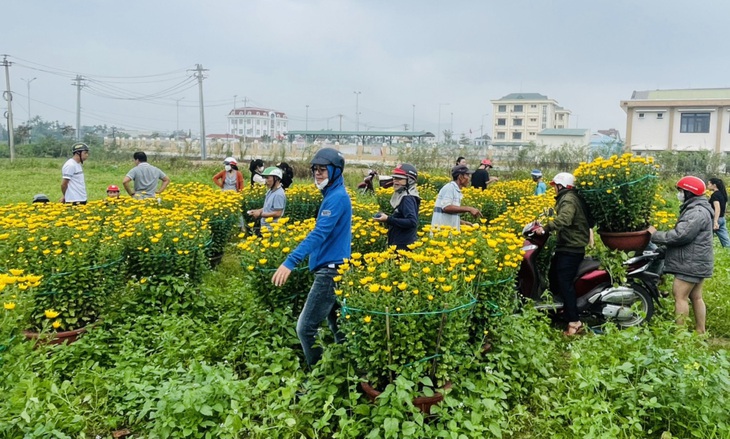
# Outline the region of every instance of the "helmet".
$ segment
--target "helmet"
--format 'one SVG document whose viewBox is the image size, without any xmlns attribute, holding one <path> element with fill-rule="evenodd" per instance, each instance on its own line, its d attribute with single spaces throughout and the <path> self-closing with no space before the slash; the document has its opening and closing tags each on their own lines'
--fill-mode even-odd
<svg viewBox="0 0 730 439">
<path fill-rule="evenodd" d="M 281 169 L 277 167 L 274 166 L 266 168 L 261 175 L 265 177 L 270 176 L 274 176 L 280 178 L 278 179 L 282 179 L 283 175 L 283 173 Z"/>
<path fill-rule="evenodd" d="M 331 165 L 336 168 L 343 169 L 345 165 L 345 160 L 343 155 L 338 151 L 332 148 L 322 148 L 315 154 L 310 163 L 312 165 Z"/>
<path fill-rule="evenodd" d="M 109 185 L 107 188 L 107 192 L 111 192 L 109 191 L 115 192 L 119 192 L 120 190 L 118 186 L 116 185 Z"/>
<path fill-rule="evenodd" d="M 481 165 L 490 166 L 488 167 L 493 167 L 491 160 L 487 159 L 484 159 L 481 161 Z"/>
<path fill-rule="evenodd" d="M 543 176 L 542 172 L 538 169 L 535 169 L 531 171 L 531 176 L 539 178 Z"/>
<path fill-rule="evenodd" d="M 574 188 L 575 177 L 569 173 L 564 172 L 556 175 L 550 183 L 553 186 L 557 185 L 561 185 L 568 189 Z"/>
<path fill-rule="evenodd" d="M 681 189 L 688 191 L 694 195 L 697 196 L 703 195 L 706 190 L 705 182 L 701 179 L 693 176 L 685 176 L 678 181 L 676 188 Z"/>
<path fill-rule="evenodd" d="M 41 193 L 34 195 L 32 203 L 46 203 L 50 202 L 49 198 L 44 194 L 42 193 Z"/>
<path fill-rule="evenodd" d="M 232 165 L 237 166 L 237 162 L 235 158 L 231 157 L 227 157 L 224 161 L 223 164 L 226 165 Z"/>
<path fill-rule="evenodd" d="M 405 177 L 409 179 L 416 180 L 418 175 L 416 168 L 412 165 L 405 163 L 399 165 L 393 170 L 392 175 L 394 177 Z"/>
<path fill-rule="evenodd" d="M 87 151 L 88 152 L 90 150 L 88 145 L 84 143 L 77 143 L 72 146 L 72 152 L 73 154 L 80 153 L 83 151 Z"/>
</svg>

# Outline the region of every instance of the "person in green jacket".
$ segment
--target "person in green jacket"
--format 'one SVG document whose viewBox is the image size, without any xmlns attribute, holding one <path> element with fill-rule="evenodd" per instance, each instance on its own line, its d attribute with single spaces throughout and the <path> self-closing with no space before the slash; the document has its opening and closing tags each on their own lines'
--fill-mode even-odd
<svg viewBox="0 0 730 439">
<path fill-rule="evenodd" d="M 574 283 L 579 267 L 585 256 L 585 248 L 589 244 L 591 235 L 588 218 L 585 206 L 574 188 L 575 177 L 569 173 L 558 173 L 549 184 L 555 188 L 556 194 L 555 217 L 547 222 L 537 233 L 542 235 L 545 231 L 557 233 L 557 238 L 555 252 L 551 260 L 549 274 L 550 289 L 561 296 L 564 302 L 565 318 L 569 324 L 564 334 L 573 335 L 581 331 L 583 325 L 579 319 L 577 307 L 577 300 Z"/>
</svg>

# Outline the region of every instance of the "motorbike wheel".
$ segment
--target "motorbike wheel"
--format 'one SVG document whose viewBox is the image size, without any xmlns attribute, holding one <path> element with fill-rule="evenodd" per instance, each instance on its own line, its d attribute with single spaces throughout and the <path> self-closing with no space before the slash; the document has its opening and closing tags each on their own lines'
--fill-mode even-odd
<svg viewBox="0 0 730 439">
<path fill-rule="evenodd" d="M 621 328 L 626 328 L 640 325 L 648 321 L 652 318 L 654 311 L 654 303 L 652 297 L 647 288 L 639 283 L 633 282 L 626 286 L 633 290 L 637 298 L 631 303 L 626 304 L 622 306 L 632 309 L 632 313 L 631 317 L 617 318 L 613 321 Z"/>
</svg>

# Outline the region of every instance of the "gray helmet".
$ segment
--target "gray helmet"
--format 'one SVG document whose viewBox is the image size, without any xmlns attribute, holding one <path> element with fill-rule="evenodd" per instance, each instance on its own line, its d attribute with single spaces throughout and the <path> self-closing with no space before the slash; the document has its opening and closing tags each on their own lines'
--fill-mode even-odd
<svg viewBox="0 0 730 439">
<path fill-rule="evenodd" d="M 401 176 L 413 181 L 417 181 L 418 173 L 415 167 L 410 164 L 404 163 L 397 166 L 393 171 L 392 176 L 395 177 Z"/>
<path fill-rule="evenodd" d="M 323 148 L 318 151 L 314 156 L 311 161 L 311 165 L 331 165 L 341 170 L 344 169 L 345 163 L 344 155 L 335 149 L 331 148 Z"/>
<path fill-rule="evenodd" d="M 83 151 L 87 151 L 88 152 L 90 150 L 88 145 L 80 142 L 81 143 L 75 143 L 72 147 L 72 152 L 73 154 L 80 153 Z"/>
</svg>

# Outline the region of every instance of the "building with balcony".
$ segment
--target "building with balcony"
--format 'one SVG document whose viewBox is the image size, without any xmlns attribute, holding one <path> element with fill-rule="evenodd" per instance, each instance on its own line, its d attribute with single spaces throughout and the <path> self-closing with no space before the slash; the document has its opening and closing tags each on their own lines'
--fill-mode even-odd
<svg viewBox="0 0 730 439">
<path fill-rule="evenodd" d="M 676 151 L 711 151 L 715 153 L 730 153 L 730 88 L 723 89 L 686 89 L 634 91 L 630 100 L 621 101 L 621 107 L 626 112 L 627 122 L 625 144 L 628 149 L 639 154 L 644 152 L 669 150 Z"/>
<path fill-rule="evenodd" d="M 232 109 L 227 116 L 229 129 L 229 133 L 237 136 L 244 137 L 248 139 L 259 139 L 265 136 L 277 139 L 283 139 L 288 130 L 288 119 L 285 113 L 270 109 L 251 107 L 245 107 Z"/>
<path fill-rule="evenodd" d="M 493 105 L 492 119 L 493 127 L 493 146 L 520 146 L 537 140 L 538 133 L 547 129 L 563 129 L 568 128 L 569 124 L 570 111 L 558 105 L 557 101 L 539 93 L 511 93 L 499 99 L 491 101 Z"/>
</svg>

